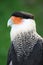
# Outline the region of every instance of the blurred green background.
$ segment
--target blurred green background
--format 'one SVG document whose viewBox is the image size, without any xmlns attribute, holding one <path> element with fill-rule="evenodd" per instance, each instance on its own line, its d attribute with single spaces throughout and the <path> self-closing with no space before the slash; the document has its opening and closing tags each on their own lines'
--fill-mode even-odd
<svg viewBox="0 0 43 65">
<path fill-rule="evenodd" d="M 0 0 L 0 65 L 6 65 L 7 57 L 8 49 L 10 45 L 10 35 L 9 31 L 10 33 L 10 28 L 7 28 L 7 22 L 12 12 L 17 11 L 24 11 L 29 12 L 33 14 L 34 14 L 37 26 L 37 31 L 43 38 L 43 0 Z"/>
</svg>

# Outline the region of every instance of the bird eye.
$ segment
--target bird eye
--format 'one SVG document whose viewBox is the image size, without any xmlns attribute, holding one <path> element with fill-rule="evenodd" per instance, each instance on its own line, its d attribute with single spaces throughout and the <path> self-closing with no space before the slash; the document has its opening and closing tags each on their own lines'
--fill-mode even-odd
<svg viewBox="0 0 43 65">
<path fill-rule="evenodd" d="M 13 16 L 11 18 L 14 24 L 21 24 L 22 22 L 22 18 Z"/>
</svg>

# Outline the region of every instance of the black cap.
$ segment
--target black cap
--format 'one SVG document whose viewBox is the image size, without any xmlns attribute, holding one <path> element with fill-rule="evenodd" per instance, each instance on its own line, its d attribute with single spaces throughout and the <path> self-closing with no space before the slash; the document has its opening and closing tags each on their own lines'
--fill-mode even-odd
<svg viewBox="0 0 43 65">
<path fill-rule="evenodd" d="M 21 11 L 17 11 L 19 12 L 15 12 L 10 16 L 22 17 L 20 18 L 29 19 L 34 19 L 34 15 L 33 15 L 30 13 L 25 12 Z"/>
</svg>

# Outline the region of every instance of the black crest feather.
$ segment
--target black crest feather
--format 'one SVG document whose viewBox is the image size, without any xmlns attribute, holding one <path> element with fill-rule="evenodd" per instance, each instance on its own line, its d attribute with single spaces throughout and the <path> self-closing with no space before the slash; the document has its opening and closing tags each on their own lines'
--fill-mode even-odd
<svg viewBox="0 0 43 65">
<path fill-rule="evenodd" d="M 12 13 L 11 17 L 12 16 L 21 17 L 21 18 L 28 19 L 34 19 L 34 15 L 33 15 L 30 13 L 25 12 L 21 11 L 16 12 Z"/>
</svg>

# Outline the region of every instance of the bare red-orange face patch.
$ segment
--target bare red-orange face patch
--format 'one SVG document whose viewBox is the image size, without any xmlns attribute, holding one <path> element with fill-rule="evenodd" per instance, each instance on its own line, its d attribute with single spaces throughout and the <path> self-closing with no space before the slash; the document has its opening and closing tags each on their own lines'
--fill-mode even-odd
<svg viewBox="0 0 43 65">
<path fill-rule="evenodd" d="M 13 16 L 11 18 L 14 24 L 21 24 L 22 22 L 22 18 Z"/>
</svg>

